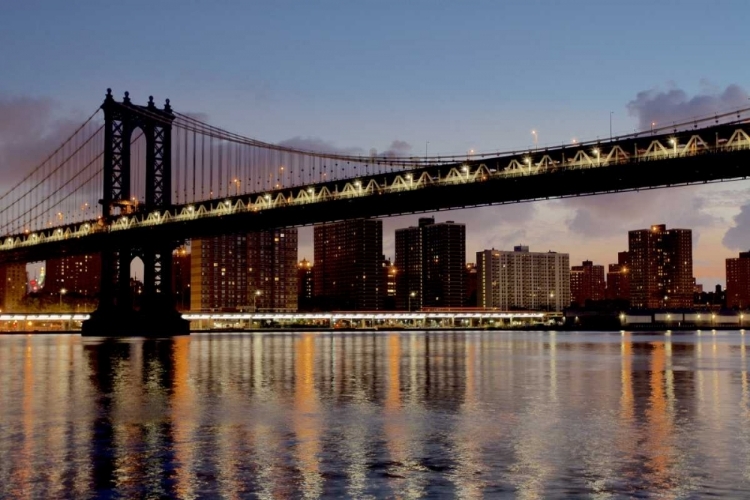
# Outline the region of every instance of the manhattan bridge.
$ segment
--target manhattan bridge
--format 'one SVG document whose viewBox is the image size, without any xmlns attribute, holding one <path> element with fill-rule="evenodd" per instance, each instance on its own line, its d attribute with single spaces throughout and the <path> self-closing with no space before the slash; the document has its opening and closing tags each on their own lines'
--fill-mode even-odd
<svg viewBox="0 0 750 500">
<path fill-rule="evenodd" d="M 108 89 L 103 104 L 64 142 L 0 196 L 0 263 L 31 262 L 64 255 L 102 253 L 102 278 L 99 307 L 84 325 L 83 334 L 187 334 L 189 324 L 176 313 L 171 291 L 172 250 L 192 238 L 369 217 L 377 217 L 422 212 L 743 179 L 750 175 L 750 107 L 603 140 L 570 143 L 556 147 L 448 156 L 394 157 L 362 156 L 303 150 L 264 142 L 233 133 L 174 110 L 168 100 L 158 107 L 151 96 L 145 105 L 134 104 L 127 92 L 119 102 Z M 137 312 L 132 310 L 129 263 L 138 256 L 144 262 L 144 306 Z"/>
</svg>

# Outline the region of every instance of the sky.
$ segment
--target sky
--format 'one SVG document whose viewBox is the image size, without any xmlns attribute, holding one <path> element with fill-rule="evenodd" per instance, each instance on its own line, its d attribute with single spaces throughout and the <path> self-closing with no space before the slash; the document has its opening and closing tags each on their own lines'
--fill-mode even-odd
<svg viewBox="0 0 750 500">
<path fill-rule="evenodd" d="M 135 101 L 170 98 L 175 110 L 200 114 L 211 123 L 247 136 L 276 143 L 320 143 L 334 148 L 384 151 L 394 146 L 408 154 L 443 154 L 527 148 L 533 144 L 532 130 L 537 130 L 539 146 L 609 136 L 610 116 L 614 135 L 646 127 L 653 120 L 662 123 L 750 105 L 747 22 L 750 17 L 750 2 L 736 1 L 548 1 L 464 2 L 431 1 L 191 2 L 28 1 L 4 3 L 0 13 L 0 185 L 27 166 L 97 108 L 109 86 L 118 97 L 127 89 Z M 693 229 L 695 276 L 708 287 L 724 281 L 724 259 L 750 247 L 750 183 L 741 182 L 443 212 L 435 218 L 467 223 L 467 261 L 484 248 L 508 249 L 523 242 L 534 250 L 568 252 L 574 264 L 586 258 L 603 265 L 616 261 L 616 252 L 627 249 L 627 231 L 660 223 Z M 416 223 L 417 215 L 384 219 L 384 254 L 393 258 L 394 229 Z M 312 230 L 300 229 L 300 257 L 312 258 Z"/>
</svg>

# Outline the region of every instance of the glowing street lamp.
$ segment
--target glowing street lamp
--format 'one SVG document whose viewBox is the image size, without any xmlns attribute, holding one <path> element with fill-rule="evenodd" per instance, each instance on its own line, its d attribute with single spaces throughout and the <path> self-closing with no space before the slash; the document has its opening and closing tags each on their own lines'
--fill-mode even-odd
<svg viewBox="0 0 750 500">
<path fill-rule="evenodd" d="M 261 290 L 256 290 L 253 296 L 253 308 L 254 312 L 257 312 L 257 299 L 261 294 Z"/>
<path fill-rule="evenodd" d="M 65 288 L 61 288 L 59 293 L 60 299 L 60 308 L 62 311 L 63 297 L 67 292 L 67 291 Z"/>
<path fill-rule="evenodd" d="M 408 309 L 410 313 L 412 309 L 411 304 L 412 299 L 416 297 L 416 293 L 415 291 L 411 291 L 409 295 L 409 307 Z"/>
<path fill-rule="evenodd" d="M 536 151 L 538 148 L 538 135 L 536 130 L 532 130 L 531 133 L 533 135 L 534 139 L 534 147 Z"/>
</svg>

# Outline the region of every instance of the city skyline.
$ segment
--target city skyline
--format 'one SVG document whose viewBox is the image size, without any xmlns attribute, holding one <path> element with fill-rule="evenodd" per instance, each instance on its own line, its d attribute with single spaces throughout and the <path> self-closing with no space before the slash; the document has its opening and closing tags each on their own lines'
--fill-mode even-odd
<svg viewBox="0 0 750 500">
<path fill-rule="evenodd" d="M 707 48 L 744 46 L 742 14 L 750 9 L 745 3 L 726 1 L 723 10 L 737 13 L 728 17 L 699 8 L 648 5 L 649 15 L 605 3 L 579 2 L 577 8 L 533 2 L 514 5 L 476 4 L 470 9 L 457 5 L 431 9 L 429 4 L 339 5 L 335 11 L 302 4 L 291 10 L 272 5 L 216 9 L 132 3 L 132 12 L 148 11 L 147 18 L 109 30 L 112 20 L 129 15 L 115 6 L 82 3 L 77 9 L 60 9 L 53 1 L 15 8 L 0 20 L 0 42 L 15 49 L 0 56 L 6 74 L 0 90 L 0 167 L 7 182 L 48 153 L 78 119 L 91 112 L 91 101 L 110 85 L 144 100 L 149 94 L 170 99 L 180 109 L 262 140 L 314 149 L 420 155 L 531 148 L 584 139 L 606 139 L 611 131 L 615 135 L 648 128 L 651 122 L 663 123 L 748 105 L 749 70 Z M 439 215 L 437 221 L 462 220 L 467 226 L 469 255 L 488 247 L 509 248 L 522 243 L 569 253 L 572 260 L 604 262 L 626 247 L 625 230 L 657 223 L 693 229 L 696 277 L 705 284 L 724 283 L 723 259 L 750 248 L 750 187 L 744 182 L 474 209 Z M 394 256 L 393 230 L 406 224 L 407 216 L 384 219 L 384 253 Z M 312 228 L 300 229 L 300 256 L 312 256 Z M 607 29 L 613 19 L 634 27 L 628 31 Z M 587 29 L 579 30 L 580 14 L 587 13 Z M 669 58 L 657 48 L 670 39 Z M 200 45 L 185 34 L 200 30 Z M 694 29 L 702 33 L 700 42 L 691 34 Z M 39 74 L 56 75 L 55 79 L 39 78 Z M 542 5 L 548 16 L 536 16 Z M 629 64 L 640 71 L 623 71 Z"/>
</svg>

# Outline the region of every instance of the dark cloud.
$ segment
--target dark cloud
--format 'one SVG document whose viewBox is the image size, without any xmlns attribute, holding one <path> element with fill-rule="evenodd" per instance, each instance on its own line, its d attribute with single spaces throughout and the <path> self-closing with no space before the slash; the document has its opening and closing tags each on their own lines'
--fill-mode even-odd
<svg viewBox="0 0 750 500">
<path fill-rule="evenodd" d="M 38 99 L 26 97 L 14 97 L 0 96 L 0 146 L 33 136 L 40 136 L 45 134 L 56 104 L 51 99 Z"/>
<path fill-rule="evenodd" d="M 0 95 L 0 172 L 3 184 L 0 189 L 6 188 L 44 160 L 51 153 L 81 125 L 85 118 L 79 114 L 73 114 L 62 118 L 58 117 L 60 111 L 57 102 L 46 98 L 14 97 Z"/>
<path fill-rule="evenodd" d="M 628 103 L 627 107 L 630 115 L 638 119 L 639 128 L 643 130 L 648 129 L 652 122 L 663 125 L 675 122 L 686 121 L 699 117 L 704 117 L 715 113 L 727 111 L 748 105 L 748 94 L 740 85 L 732 84 L 721 90 L 710 87 L 704 83 L 704 93 L 695 95 L 690 98 L 684 90 L 675 87 L 665 91 L 654 89 L 639 92 L 633 100 Z"/>
<path fill-rule="evenodd" d="M 401 140 L 394 140 L 391 144 L 389 148 L 385 151 L 375 155 L 381 157 L 393 158 L 396 157 L 404 157 L 409 156 L 412 146 L 406 142 Z"/>
</svg>

